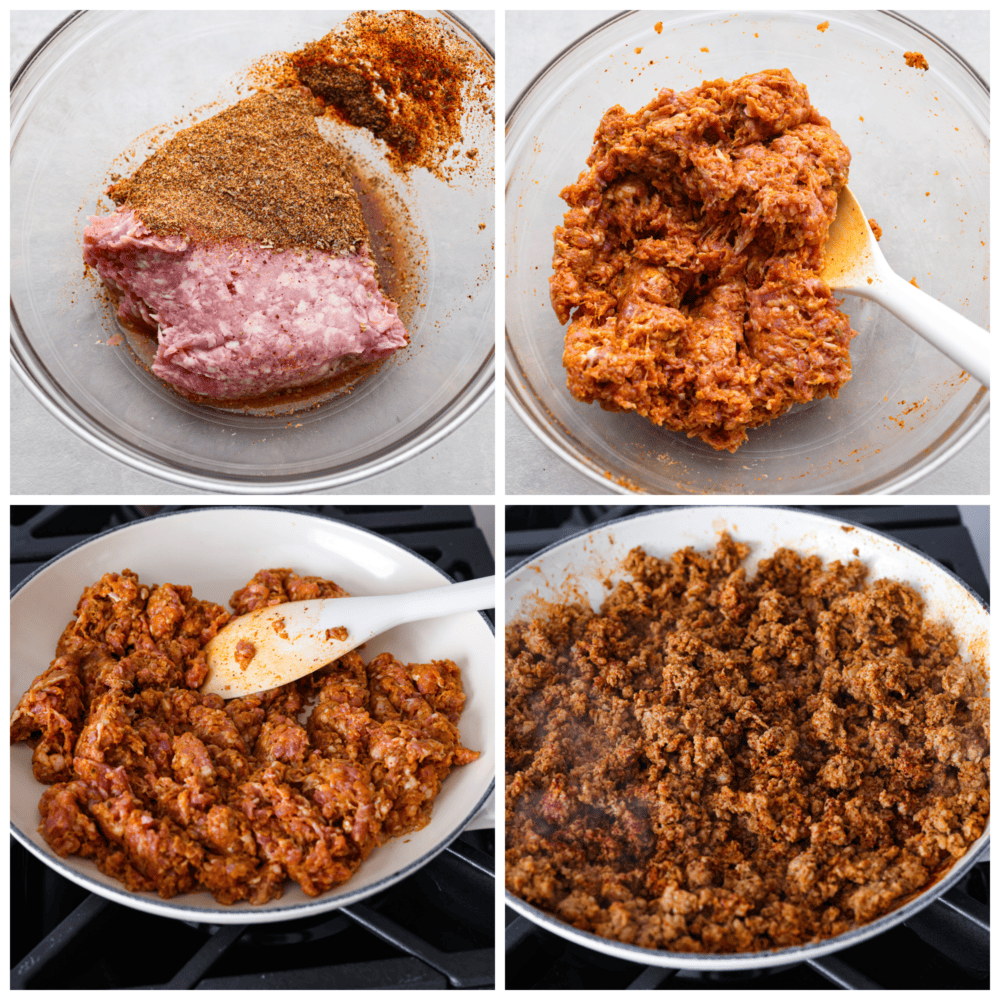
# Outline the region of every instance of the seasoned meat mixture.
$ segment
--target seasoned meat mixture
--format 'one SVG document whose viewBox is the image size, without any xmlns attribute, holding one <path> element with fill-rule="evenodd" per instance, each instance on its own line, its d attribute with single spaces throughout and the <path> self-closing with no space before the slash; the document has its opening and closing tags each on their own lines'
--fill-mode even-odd
<svg viewBox="0 0 1000 1000">
<path fill-rule="evenodd" d="M 835 395 L 851 376 L 849 344 L 855 333 L 819 274 L 839 192 L 847 183 L 850 152 L 810 102 L 807 90 L 786 70 L 766 70 L 731 82 L 716 80 L 681 94 L 667 89 L 633 115 L 616 105 L 605 114 L 597 130 L 587 170 L 560 194 L 570 207 L 556 232 L 550 300 L 561 323 L 569 322 L 563 358 L 569 391 L 582 402 L 598 402 L 605 410 L 633 412 L 720 449 L 736 450 L 747 438 L 747 429 L 769 422 L 796 404 Z"/>
<path fill-rule="evenodd" d="M 864 563 L 830 563 L 781 549 L 749 581 L 741 564 L 749 549 L 724 535 L 711 555 L 685 549 L 662 561 L 636 548 L 598 613 L 577 605 L 556 606 L 534 620 L 512 623 L 507 634 L 506 877 L 509 891 L 580 929 L 635 945 L 687 952 L 747 952 L 812 943 L 874 920 L 932 883 L 982 834 L 988 817 L 989 703 L 980 673 L 961 660 L 951 627 L 925 619 L 919 594 L 905 584 L 885 579 L 867 583 Z"/>
<path fill-rule="evenodd" d="M 112 215 L 92 216 L 83 238 L 84 263 L 95 269 L 117 305 L 118 318 L 158 339 L 152 372 L 196 402 L 247 399 L 314 384 L 362 365 L 385 359 L 409 342 L 395 304 L 380 290 L 367 229 L 346 153 L 323 138 L 314 119 L 315 101 L 289 92 L 255 95 L 179 133 L 150 156 L 130 177 L 111 186 L 107 192 L 119 207 Z"/>
<path fill-rule="evenodd" d="M 429 823 L 433 802 L 450 770 L 480 756 L 462 745 L 456 726 L 465 701 L 459 669 L 451 660 L 405 665 L 386 652 L 366 663 L 352 652 L 305 679 L 260 694 L 229 700 L 197 692 L 207 673 L 204 646 L 231 617 L 221 606 L 194 598 L 190 586 L 142 584 L 133 572 L 110 573 L 85 591 L 56 648 L 56 658 L 22 698 L 11 719 L 11 740 L 32 742 L 35 779 L 50 786 L 40 798 L 41 834 L 60 857 L 78 853 L 132 890 L 156 891 L 164 898 L 205 888 L 226 905 L 245 899 L 256 905 L 281 896 L 286 877 L 297 881 L 307 895 L 316 896 L 348 879 L 375 847 Z M 346 592 L 330 581 L 277 569 L 261 571 L 230 599 L 235 615 L 289 601 L 346 596 Z M 298 719 L 310 702 L 316 702 L 304 725 Z"/>
</svg>

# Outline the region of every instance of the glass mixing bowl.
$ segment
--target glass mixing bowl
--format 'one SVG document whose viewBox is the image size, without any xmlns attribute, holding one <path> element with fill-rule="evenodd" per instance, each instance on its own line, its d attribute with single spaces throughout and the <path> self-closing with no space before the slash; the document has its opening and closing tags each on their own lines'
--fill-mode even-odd
<svg viewBox="0 0 1000 1000">
<path fill-rule="evenodd" d="M 59 420 L 101 451 L 142 471 L 187 486 L 235 492 L 248 485 L 261 494 L 337 487 L 392 468 L 445 437 L 491 396 L 494 372 L 494 123 L 492 109 L 465 114 L 459 162 L 477 166 L 447 183 L 418 168 L 403 179 L 389 169 L 370 133 L 342 126 L 336 134 L 354 156 L 377 252 L 393 253 L 415 280 L 412 293 L 399 303 L 412 343 L 352 389 L 309 410 L 260 416 L 194 405 L 169 390 L 134 360 L 127 347 L 106 346 L 113 333 L 121 333 L 110 308 L 83 277 L 81 237 L 115 166 L 125 174 L 144 158 L 158 126 L 182 127 L 212 115 L 248 92 L 236 92 L 252 62 L 276 51 L 291 51 L 321 36 L 350 15 L 351 11 L 89 12 L 75 14 L 52 33 L 18 72 L 11 90 L 11 352 L 14 369 L 37 398 Z M 420 11 L 485 54 L 492 65 L 492 52 L 454 16 L 436 11 Z M 402 203 L 404 220 L 380 221 L 379 212 Z M 138 155 L 123 164 L 120 154 L 131 147 Z M 393 264 L 382 257 L 383 282 Z M 461 155 L 475 146 L 479 155 L 470 160 Z"/>
<path fill-rule="evenodd" d="M 959 451 L 988 421 L 988 392 L 901 322 L 869 301 L 846 297 L 843 305 L 859 335 L 852 343 L 853 378 L 837 398 L 799 406 L 751 434 L 736 453 L 720 452 L 632 414 L 610 413 L 575 400 L 568 392 L 561 360 L 564 333 L 548 301 L 554 231 L 566 208 L 558 192 L 583 171 L 603 111 L 618 103 L 632 112 L 650 101 L 660 88 L 689 89 L 705 79 L 732 78 L 766 68 L 789 68 L 852 151 L 850 185 L 867 215 L 874 216 L 884 230 L 881 247 L 892 269 L 982 326 L 988 326 L 989 93 L 986 84 L 956 52 L 903 17 L 880 12 L 765 13 L 647 12 L 620 14 L 584 36 L 554 59 L 523 92 L 508 114 L 506 133 L 506 388 L 511 404 L 530 429 L 555 453 L 606 488 L 663 494 L 850 494 L 902 491 Z M 926 73 L 906 66 L 903 52 L 922 51 L 931 66 Z"/>
</svg>

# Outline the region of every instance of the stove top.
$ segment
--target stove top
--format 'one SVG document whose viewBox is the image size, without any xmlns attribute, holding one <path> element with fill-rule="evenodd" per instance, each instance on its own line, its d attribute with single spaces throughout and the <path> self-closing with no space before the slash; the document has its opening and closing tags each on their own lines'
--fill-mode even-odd
<svg viewBox="0 0 1000 1000">
<path fill-rule="evenodd" d="M 813 961 L 773 969 L 723 973 L 704 973 L 647 966 L 602 955 L 544 930 L 505 907 L 506 988 L 511 989 L 670 989 L 682 990 L 753 989 L 989 989 L 989 861 L 976 865 L 961 883 L 910 920 L 869 941 Z M 829 513 L 894 536 L 941 562 L 988 602 L 990 590 L 968 531 L 962 524 L 957 506 L 811 506 L 802 508 Z M 585 528 L 649 508 L 633 506 L 506 507 L 505 557 L 507 570 L 539 550 Z"/>
<path fill-rule="evenodd" d="M 192 923 L 149 915 L 91 893 L 51 870 L 12 838 L 11 848 L 11 929 L 12 989 L 72 988 L 77 989 L 489 989 L 494 987 L 494 831 L 466 831 L 440 855 L 409 878 L 358 904 L 315 917 L 266 925 L 216 925 Z M 311 506 L 295 507 L 373 530 L 419 553 L 459 581 L 493 574 L 494 557 L 468 506 Z M 188 508 L 184 506 L 144 507 L 118 506 L 11 507 L 11 582 L 12 588 L 44 562 L 97 532 L 156 513 Z"/>
</svg>

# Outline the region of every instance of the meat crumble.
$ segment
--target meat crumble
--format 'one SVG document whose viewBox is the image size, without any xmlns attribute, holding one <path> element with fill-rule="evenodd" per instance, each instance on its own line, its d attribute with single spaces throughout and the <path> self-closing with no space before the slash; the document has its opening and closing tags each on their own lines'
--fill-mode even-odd
<svg viewBox="0 0 1000 1000">
<path fill-rule="evenodd" d="M 749 579 L 742 564 L 749 549 L 723 534 L 712 554 L 681 550 L 665 561 L 633 549 L 599 612 L 579 605 L 550 606 L 539 617 L 510 624 L 507 634 L 506 813 L 506 878 L 509 891 L 579 929 L 635 945 L 681 952 L 750 952 L 812 943 L 873 921 L 935 882 L 983 833 L 988 818 L 989 702 L 981 672 L 961 659 L 951 626 L 926 618 L 919 594 L 906 584 L 884 579 L 869 583 L 863 562 L 829 563 L 782 548 Z"/>
<path fill-rule="evenodd" d="M 747 439 L 747 431 L 785 413 L 794 404 L 836 395 L 851 376 L 849 345 L 855 333 L 819 274 L 839 192 L 847 184 L 850 153 L 830 124 L 812 105 L 806 88 L 785 68 L 747 75 L 732 82 L 717 79 L 681 94 L 667 89 L 633 115 L 615 105 L 600 120 L 586 171 L 560 194 L 570 208 L 556 231 L 550 299 L 561 324 L 569 322 L 563 358 L 569 391 L 582 402 L 598 402 L 605 410 L 633 412 L 720 449 L 734 451 Z"/>
<path fill-rule="evenodd" d="M 204 646 L 231 617 L 220 605 L 195 599 L 189 586 L 141 584 L 135 573 L 110 573 L 84 591 L 72 620 L 61 635 L 51 667 L 33 682 L 11 717 L 11 743 L 27 740 L 34 746 L 33 774 L 48 786 L 39 803 L 42 836 L 59 856 L 80 855 L 133 891 L 156 891 L 163 898 L 206 889 L 221 903 L 263 903 L 281 896 L 286 879 L 294 879 L 306 894 L 314 897 L 349 879 L 375 847 L 423 827 L 430 821 L 433 803 L 451 769 L 480 756 L 462 745 L 457 726 L 465 700 L 459 668 L 450 660 L 405 665 L 386 652 L 366 663 L 353 651 L 306 678 L 266 692 L 228 701 L 197 691 L 207 674 Z M 347 596 L 334 582 L 279 569 L 261 571 L 230 599 L 235 615 L 290 601 Z M 298 719 L 312 705 L 306 723 Z"/>
</svg>

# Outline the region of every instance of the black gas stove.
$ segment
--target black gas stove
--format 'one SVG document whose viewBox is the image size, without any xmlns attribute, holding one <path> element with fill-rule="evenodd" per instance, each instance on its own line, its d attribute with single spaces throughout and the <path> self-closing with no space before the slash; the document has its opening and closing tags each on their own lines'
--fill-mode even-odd
<svg viewBox="0 0 1000 1000">
<path fill-rule="evenodd" d="M 724 973 L 704 973 L 647 966 L 606 956 L 553 935 L 506 908 L 506 985 L 508 989 L 769 989 L 989 989 L 989 861 L 978 864 L 961 883 L 910 920 L 867 942 L 809 962 L 771 969 Z M 821 511 L 885 532 L 922 551 L 950 569 L 988 602 L 989 587 L 971 538 L 955 506 L 856 507 L 840 506 L 812 506 L 802 508 Z M 543 548 L 581 530 L 648 508 L 629 506 L 506 507 L 505 558 L 508 569 Z"/>
<path fill-rule="evenodd" d="M 208 925 L 152 916 L 94 895 L 52 871 L 15 841 L 11 840 L 11 988 L 134 989 L 411 989 L 494 988 L 494 833 L 490 829 L 464 832 L 444 852 L 409 878 L 358 904 L 310 918 L 267 925 Z M 458 581 L 494 573 L 494 558 L 468 506 L 304 506 L 292 507 L 371 529 L 419 553 Z M 47 560 L 97 532 L 155 513 L 188 508 L 179 506 L 146 507 L 118 506 L 11 507 L 11 587 Z"/>
</svg>

